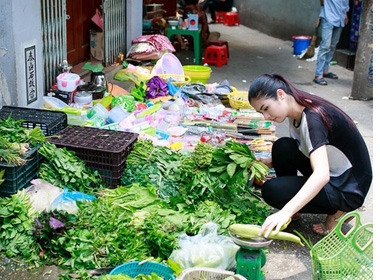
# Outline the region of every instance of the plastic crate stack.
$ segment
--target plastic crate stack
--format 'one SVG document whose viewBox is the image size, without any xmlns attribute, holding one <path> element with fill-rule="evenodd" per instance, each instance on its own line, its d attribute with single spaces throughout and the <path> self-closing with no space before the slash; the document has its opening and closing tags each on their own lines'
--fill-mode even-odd
<svg viewBox="0 0 380 280">
<path fill-rule="evenodd" d="M 4 181 L 0 186 L 0 197 L 6 197 L 11 195 L 15 193 L 19 190 L 24 188 L 30 185 L 30 181 L 35 178 L 43 158 L 38 152 L 38 148 L 35 147 L 29 151 L 25 157 L 28 161 L 23 165 L 19 166 L 17 165 L 0 162 L 0 170 L 6 170 L 3 177 Z"/>
<path fill-rule="evenodd" d="M 45 136 L 50 136 L 55 134 L 67 127 L 67 117 L 66 113 L 62 112 L 39 109 L 26 108 L 20 107 L 4 106 L 0 111 L 0 119 L 6 119 L 10 117 L 15 120 L 23 120 L 22 126 L 28 129 L 32 129 L 36 127 L 40 127 L 43 132 Z"/>
<path fill-rule="evenodd" d="M 28 129 L 32 129 L 36 127 L 40 127 L 45 136 L 51 136 L 68 126 L 67 125 L 67 115 L 63 112 L 50 111 L 46 110 L 20 107 L 5 106 L 0 109 L 0 119 L 7 119 L 10 117 L 15 120 L 23 120 L 22 126 Z M 0 196 L 3 197 L 9 196 L 30 185 L 30 181 L 36 177 L 39 168 L 43 159 L 43 158 L 38 152 L 38 147 L 34 147 L 25 156 L 27 160 L 26 164 L 20 166 L 4 163 L 6 162 L 0 162 L 0 171 L 5 170 L 4 176 L 3 177 L 4 181 L 0 186 Z"/>
<path fill-rule="evenodd" d="M 116 187 L 120 185 L 124 170 L 126 166 L 126 159 L 128 155 L 132 150 L 134 145 L 138 138 L 138 134 L 129 132 L 102 129 L 90 127 L 70 126 L 56 134 L 57 137 L 48 138 L 48 141 L 54 144 L 59 148 L 65 148 L 68 150 L 74 151 L 78 157 L 85 161 L 86 166 L 94 170 L 97 170 L 102 177 L 104 183 L 112 187 Z"/>
</svg>

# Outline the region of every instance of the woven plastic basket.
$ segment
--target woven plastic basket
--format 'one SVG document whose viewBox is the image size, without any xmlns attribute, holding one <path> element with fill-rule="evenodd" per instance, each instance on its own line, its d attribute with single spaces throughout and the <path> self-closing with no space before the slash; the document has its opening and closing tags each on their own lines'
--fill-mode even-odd
<svg viewBox="0 0 380 280">
<path fill-rule="evenodd" d="M 236 109 L 253 109 L 248 100 L 248 92 L 244 91 L 232 91 L 228 96 L 230 107 Z"/>
<path fill-rule="evenodd" d="M 231 276 L 236 280 L 247 280 L 246 278 L 240 275 L 230 271 L 218 269 L 206 268 L 202 268 L 197 267 L 193 268 L 190 268 L 183 270 L 181 274 L 175 279 L 180 280 L 201 280 L 199 279 L 206 280 L 222 280 L 230 276 Z"/>
<path fill-rule="evenodd" d="M 373 279 L 373 233 L 372 224 L 361 225 L 359 213 L 355 212 L 350 212 L 341 218 L 334 230 L 314 245 L 311 251 L 313 280 L 338 280 L 349 279 L 362 280 Z M 353 216 L 356 222 L 354 227 L 350 229 L 347 233 L 343 233 L 342 228 L 344 221 Z"/>
<path fill-rule="evenodd" d="M 123 274 L 127 275 L 131 277 L 135 277 L 140 274 L 146 275 L 150 275 L 154 272 L 155 273 L 166 280 L 175 280 L 174 271 L 169 267 L 163 264 L 155 262 L 149 261 L 145 262 L 133 261 L 121 265 L 114 268 L 110 273 L 110 275 L 114 275 Z"/>
</svg>

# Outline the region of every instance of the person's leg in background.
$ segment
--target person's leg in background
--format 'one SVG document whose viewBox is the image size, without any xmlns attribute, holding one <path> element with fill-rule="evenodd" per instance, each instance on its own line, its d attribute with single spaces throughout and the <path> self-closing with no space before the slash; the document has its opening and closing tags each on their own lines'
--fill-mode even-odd
<svg viewBox="0 0 380 280">
<path fill-rule="evenodd" d="M 335 27 L 328 22 L 323 18 L 321 18 L 321 26 L 320 24 L 321 32 L 321 38 L 322 38 L 320 43 L 319 48 L 316 65 L 314 82 L 321 85 L 327 85 L 327 83 L 324 79 L 323 77 L 323 73 L 324 69 L 328 68 L 328 64 L 326 67 L 326 63 L 329 63 L 328 59 L 328 55 L 330 52 L 332 42 L 333 28 Z"/>
<path fill-rule="evenodd" d="M 341 33 L 343 28 L 339 27 L 333 27 L 332 31 L 330 47 L 330 51 L 326 54 L 326 61 L 324 65 L 323 72 L 324 75 L 327 75 L 329 72 L 329 68 L 330 62 L 331 62 L 335 52 L 337 44 L 338 44 L 340 39 Z"/>
<path fill-rule="evenodd" d="M 202 7 L 205 12 L 208 8 L 209 14 L 210 12 L 211 19 L 210 23 L 215 23 L 216 21 L 216 10 L 218 6 L 218 2 L 220 1 L 212 0 L 206 0 L 202 3 Z"/>
</svg>

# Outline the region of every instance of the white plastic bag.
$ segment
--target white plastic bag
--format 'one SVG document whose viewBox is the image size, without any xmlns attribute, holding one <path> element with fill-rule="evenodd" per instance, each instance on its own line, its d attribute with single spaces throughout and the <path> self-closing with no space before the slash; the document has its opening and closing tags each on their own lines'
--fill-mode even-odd
<svg viewBox="0 0 380 280">
<path fill-rule="evenodd" d="M 217 233 L 217 224 L 210 222 L 203 226 L 200 233 L 194 236 L 189 236 L 184 234 L 179 237 L 179 241 L 180 249 L 174 250 L 169 258 L 177 263 L 184 269 L 194 267 L 204 267 L 222 269 L 227 270 L 233 268 L 236 264 L 235 256 L 240 247 L 234 243 L 229 236 L 219 235 Z"/>
<path fill-rule="evenodd" d="M 29 195 L 32 206 L 35 210 L 39 212 L 46 211 L 50 211 L 50 203 L 64 191 L 60 188 L 55 186 L 41 179 L 33 179 L 31 182 L 32 185 L 26 188 L 26 191 Z"/>
</svg>

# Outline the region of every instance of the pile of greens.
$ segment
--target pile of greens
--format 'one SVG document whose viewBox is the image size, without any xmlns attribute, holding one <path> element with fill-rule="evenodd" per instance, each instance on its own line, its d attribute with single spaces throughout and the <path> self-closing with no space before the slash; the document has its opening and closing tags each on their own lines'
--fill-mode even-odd
<svg viewBox="0 0 380 280">
<path fill-rule="evenodd" d="M 66 188 L 70 191 L 79 191 L 85 193 L 92 194 L 105 187 L 102 182 L 102 178 L 98 171 L 94 171 L 87 167 L 85 162 L 76 155 L 74 151 L 68 151 L 65 147 L 59 148 L 54 144 L 46 142 L 39 148 L 38 153 L 44 157 L 44 160 L 40 167 L 37 176 L 43 180 L 61 188 Z"/>
<path fill-rule="evenodd" d="M 122 185 L 115 189 L 94 187 L 99 182 L 82 166 L 83 162 L 73 154 L 49 145 L 42 146 L 41 154 L 50 160 L 45 162 L 39 173 L 44 179 L 54 184 L 69 186 L 75 191 L 90 192 L 96 194 L 96 199 L 89 201 L 77 201 L 78 211 L 75 215 L 64 211 L 34 212 L 24 192 L 20 191 L 12 196 L 0 199 L 0 225 L 1 231 L 0 252 L 10 257 L 20 258 L 36 266 L 43 264 L 58 265 L 68 271 L 60 279 L 69 279 L 69 272 L 76 272 L 83 279 L 94 279 L 89 270 L 114 267 L 132 260 L 145 260 L 166 261 L 174 249 L 178 248 L 178 238 L 181 234 L 196 235 L 205 223 L 213 222 L 219 225 L 218 234 L 226 234 L 230 225 L 234 223 L 249 223 L 260 224 L 271 210 L 254 192 L 245 179 L 233 178 L 235 173 L 230 173 L 230 179 L 226 181 L 216 172 L 210 172 L 217 159 L 216 155 L 221 153 L 225 147 L 215 148 L 206 143 L 199 142 L 193 153 L 175 152 L 166 147 L 154 146 L 150 140 L 138 140 L 127 158 L 127 164 L 122 177 Z M 228 147 L 237 153 L 242 147 Z M 247 169 L 251 168 L 251 164 L 245 164 Z M 176 264 L 169 264 L 174 270 Z M 86 189 L 84 185 L 92 187 Z"/>
<path fill-rule="evenodd" d="M 151 140 L 140 139 L 135 143 L 134 148 L 127 158 L 127 164 L 121 180 L 123 186 L 135 182 L 145 185 L 152 185 L 156 190 L 158 196 L 173 207 L 179 204 L 184 204 L 190 208 L 194 208 L 197 204 L 207 201 L 212 201 L 218 204 L 223 209 L 231 210 L 239 222 L 245 222 L 261 224 L 268 213 L 268 207 L 249 184 L 249 180 L 254 176 L 260 180 L 268 174 L 268 168 L 260 164 L 246 145 L 229 140 L 226 144 L 216 148 L 207 143 L 199 142 L 196 146 L 193 153 L 187 153 L 173 152 L 169 147 L 154 146 Z M 259 163 L 261 171 L 256 171 Z"/>
<path fill-rule="evenodd" d="M 46 140 L 45 136 L 41 128 L 36 126 L 35 128 L 31 129 L 27 129 L 22 125 L 25 120 L 15 120 L 10 116 L 6 119 L 0 119 L 0 162 L 4 162 L 7 164 L 20 166 L 26 164 L 27 160 L 28 152 L 33 148 L 43 144 Z"/>
</svg>

